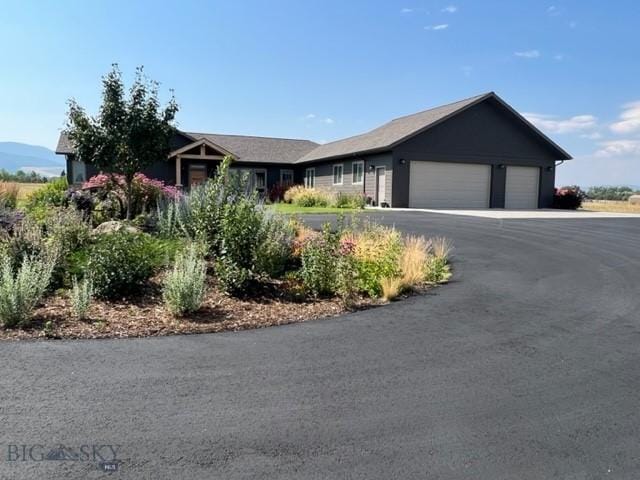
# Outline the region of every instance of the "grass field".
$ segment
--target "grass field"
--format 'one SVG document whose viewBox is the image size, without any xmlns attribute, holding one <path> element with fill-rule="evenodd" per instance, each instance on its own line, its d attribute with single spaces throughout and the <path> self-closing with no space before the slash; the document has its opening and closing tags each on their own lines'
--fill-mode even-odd
<svg viewBox="0 0 640 480">
<path fill-rule="evenodd" d="M 592 201 L 582 203 L 582 210 L 595 211 L 619 213 L 640 213 L 640 205 L 632 205 L 625 201 Z"/>
<path fill-rule="evenodd" d="M 30 193 L 37 190 L 45 185 L 44 183 L 18 183 L 19 190 L 18 195 L 18 201 L 24 201 Z"/>
<path fill-rule="evenodd" d="M 334 214 L 341 213 L 348 214 L 362 212 L 362 209 L 337 208 L 335 207 L 301 207 L 296 205 L 285 203 L 279 203 L 268 206 L 277 213 L 290 214 Z"/>
</svg>

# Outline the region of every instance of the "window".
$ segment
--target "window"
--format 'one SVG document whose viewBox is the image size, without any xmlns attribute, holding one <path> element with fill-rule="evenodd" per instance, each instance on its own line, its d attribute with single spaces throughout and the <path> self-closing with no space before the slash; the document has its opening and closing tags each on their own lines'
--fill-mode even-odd
<svg viewBox="0 0 640 480">
<path fill-rule="evenodd" d="M 315 168 L 307 168 L 305 172 L 305 187 L 310 188 L 314 188 L 315 186 Z"/>
<path fill-rule="evenodd" d="M 352 184 L 363 184 L 364 178 L 364 161 L 355 161 L 352 165 Z"/>
<path fill-rule="evenodd" d="M 281 169 L 280 172 L 280 183 L 283 185 L 290 185 L 294 183 L 294 174 L 293 170 L 285 169 Z"/>
<path fill-rule="evenodd" d="M 260 191 L 264 190 L 266 188 L 267 180 L 267 174 L 266 169 L 256 169 L 254 172 L 254 188 Z"/>
<path fill-rule="evenodd" d="M 343 165 L 341 164 L 335 164 L 337 165 L 333 165 L 333 185 L 342 185 L 343 183 Z"/>
<path fill-rule="evenodd" d="M 71 178 L 73 183 L 82 183 L 86 181 L 86 164 L 83 162 L 72 160 L 71 165 Z"/>
</svg>

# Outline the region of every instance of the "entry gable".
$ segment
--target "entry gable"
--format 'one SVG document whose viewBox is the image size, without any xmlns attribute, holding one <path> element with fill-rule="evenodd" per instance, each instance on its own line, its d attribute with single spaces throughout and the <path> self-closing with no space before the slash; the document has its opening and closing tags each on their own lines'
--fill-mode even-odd
<svg viewBox="0 0 640 480">
<path fill-rule="evenodd" d="M 169 158 L 175 157 L 179 155 L 184 157 L 195 156 L 206 158 L 213 158 L 218 159 L 226 156 L 230 156 L 234 158 L 238 158 L 233 153 L 205 138 L 202 138 L 197 140 L 173 151 L 169 154 Z"/>
</svg>

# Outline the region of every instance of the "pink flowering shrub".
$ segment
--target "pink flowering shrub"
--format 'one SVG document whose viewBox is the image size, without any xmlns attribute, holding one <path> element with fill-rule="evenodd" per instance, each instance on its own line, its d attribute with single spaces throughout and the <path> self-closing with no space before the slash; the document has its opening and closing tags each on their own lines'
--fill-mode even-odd
<svg viewBox="0 0 640 480">
<path fill-rule="evenodd" d="M 555 189 L 553 203 L 553 207 L 559 209 L 579 209 L 585 197 L 585 194 L 579 186 L 566 186 Z"/>
<path fill-rule="evenodd" d="M 355 237 L 351 235 L 352 236 L 346 236 L 341 238 L 339 244 L 339 254 L 344 256 L 349 255 L 353 255 L 355 251 L 356 247 L 356 241 Z"/>
<path fill-rule="evenodd" d="M 163 181 L 150 178 L 141 173 L 136 173 L 132 183 L 132 201 L 133 211 L 135 215 L 146 212 L 156 207 L 159 201 L 166 199 L 177 199 L 180 195 L 180 191 L 174 186 L 166 185 Z M 99 199 L 103 199 L 110 194 L 114 194 L 122 203 L 122 205 L 126 205 L 126 184 L 124 175 L 114 174 L 107 174 L 101 173 L 92 177 L 83 184 L 82 188 L 96 193 Z"/>
</svg>

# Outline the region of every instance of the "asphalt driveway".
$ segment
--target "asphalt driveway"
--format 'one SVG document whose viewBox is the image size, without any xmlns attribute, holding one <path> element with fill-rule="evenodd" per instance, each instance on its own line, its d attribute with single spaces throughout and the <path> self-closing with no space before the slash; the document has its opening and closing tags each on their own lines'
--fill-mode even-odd
<svg viewBox="0 0 640 480">
<path fill-rule="evenodd" d="M 567 479 L 638 478 L 640 464 L 640 218 L 507 220 L 422 213 L 395 212 L 374 214 L 406 232 L 449 236 L 456 244 L 454 281 L 429 295 L 338 318 L 248 332 L 135 340 L 0 343 L 0 478 L 101 478 L 95 463 L 111 457 L 109 448 L 98 449 L 99 456 L 75 461 L 37 461 L 39 451 L 60 444 L 70 448 L 83 445 L 116 446 L 120 469 L 109 478 L 459 479 Z M 44 445 L 25 461 L 22 445 Z"/>
</svg>

